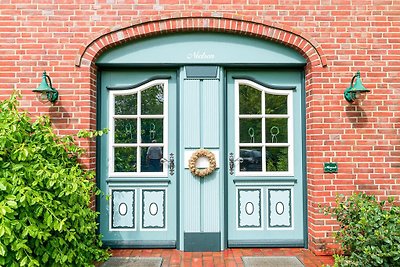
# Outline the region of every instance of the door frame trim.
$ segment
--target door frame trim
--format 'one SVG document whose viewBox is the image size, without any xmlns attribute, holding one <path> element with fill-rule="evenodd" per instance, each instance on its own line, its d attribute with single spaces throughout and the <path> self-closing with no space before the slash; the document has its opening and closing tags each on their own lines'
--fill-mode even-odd
<svg viewBox="0 0 400 267">
<path fill-rule="evenodd" d="M 303 156 L 302 160 L 303 168 L 303 178 L 304 176 L 303 185 L 303 204 L 304 210 L 303 208 L 304 234 L 304 247 L 308 249 L 308 233 L 309 235 L 308 226 L 308 190 L 307 192 L 308 186 L 307 165 L 307 161 L 306 132 L 306 98 L 305 73 L 304 68 L 301 72 L 301 96 L 300 94 L 301 101 L 302 121 L 302 125 L 301 129 L 302 133 L 302 142 Z"/>
<path fill-rule="evenodd" d="M 105 87 L 109 90 L 129 90 L 134 89 L 146 84 L 155 80 L 166 80 L 171 79 L 171 75 L 155 75 L 145 80 L 135 84 L 118 86 L 119 85 L 111 86 L 107 86 Z"/>
<path fill-rule="evenodd" d="M 267 88 L 275 90 L 296 90 L 296 86 L 284 86 L 274 85 L 263 82 L 256 79 L 251 76 L 247 75 L 236 75 L 232 76 L 232 79 L 237 80 L 247 80 L 260 85 Z"/>
</svg>

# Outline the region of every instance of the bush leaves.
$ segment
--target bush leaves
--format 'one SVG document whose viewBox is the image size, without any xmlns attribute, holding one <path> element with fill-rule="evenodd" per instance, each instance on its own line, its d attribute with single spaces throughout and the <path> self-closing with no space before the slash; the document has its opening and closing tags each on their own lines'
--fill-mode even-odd
<svg viewBox="0 0 400 267">
<path fill-rule="evenodd" d="M 335 233 L 336 240 L 341 243 L 344 255 L 334 255 L 335 261 L 335 266 L 385 266 L 389 267 L 396 266 L 400 266 L 400 207 L 393 204 L 394 198 L 389 196 L 388 201 L 382 201 L 378 202 L 375 196 L 362 193 L 358 193 L 346 198 L 343 196 L 338 196 L 336 200 L 336 207 L 326 208 L 324 210 L 326 214 L 330 214 L 338 220 L 341 229 Z"/>
<path fill-rule="evenodd" d="M 0 266 L 92 266 L 94 262 L 104 260 L 109 256 L 107 251 L 101 249 L 101 240 L 96 232 L 98 227 L 96 220 L 98 213 L 92 210 L 90 206 L 93 195 L 100 193 L 93 182 L 94 172 L 83 169 L 77 160 L 84 151 L 74 143 L 74 136 L 68 136 L 60 137 L 54 134 L 49 117 L 40 117 L 33 122 L 28 115 L 18 109 L 17 95 L 13 94 L 10 98 L 0 103 Z M 108 131 L 84 131 L 78 135 L 84 137 L 95 137 L 103 134 Z"/>
</svg>

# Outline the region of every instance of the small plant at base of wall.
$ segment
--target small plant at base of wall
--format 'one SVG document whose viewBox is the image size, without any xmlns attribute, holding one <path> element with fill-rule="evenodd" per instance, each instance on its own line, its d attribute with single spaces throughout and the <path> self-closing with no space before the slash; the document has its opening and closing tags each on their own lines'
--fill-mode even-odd
<svg viewBox="0 0 400 267">
<path fill-rule="evenodd" d="M 84 170 L 77 160 L 84 151 L 74 143 L 74 136 L 66 136 L 60 137 L 54 134 L 48 117 L 39 117 L 34 123 L 29 116 L 18 109 L 17 95 L 13 94 L 9 99 L 0 103 L 0 266 L 91 266 L 97 261 L 102 261 L 108 258 L 108 252 L 100 248 L 102 244 L 100 238 L 96 232 L 97 228 L 96 218 L 98 214 L 89 207 L 92 195 L 100 193 L 93 182 L 94 172 Z M 92 132 L 81 132 L 79 136 L 88 137 L 102 135 L 102 131 Z"/>
<path fill-rule="evenodd" d="M 364 193 L 356 193 L 347 198 L 341 195 L 336 198 L 336 207 L 326 207 L 323 209 L 326 214 L 336 218 L 340 226 L 340 230 L 333 235 L 340 244 L 344 253 L 335 255 L 335 266 L 400 266 L 400 207 L 394 204 L 394 197 L 389 197 L 387 201 L 383 201 L 379 202 L 373 195 L 368 195 Z"/>
</svg>

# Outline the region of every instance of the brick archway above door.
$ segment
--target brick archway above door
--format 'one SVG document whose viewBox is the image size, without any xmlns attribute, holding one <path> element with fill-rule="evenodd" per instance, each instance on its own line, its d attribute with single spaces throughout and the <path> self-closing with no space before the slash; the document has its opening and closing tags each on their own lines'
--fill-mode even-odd
<svg viewBox="0 0 400 267">
<path fill-rule="evenodd" d="M 235 14 L 223 14 L 217 13 L 197 15 L 183 13 L 178 15 L 152 17 L 146 20 L 138 19 L 129 23 L 105 29 L 96 35 L 91 37 L 80 49 L 75 61 L 76 67 L 89 66 L 105 51 L 111 48 L 136 39 L 163 34 L 172 33 L 193 31 L 208 32 L 224 32 L 242 34 L 240 35 L 256 37 L 281 43 L 296 50 L 307 60 L 307 65 L 327 67 L 327 59 L 318 43 L 305 33 L 301 32 L 286 25 L 268 22 L 251 17 L 243 16 Z"/>
</svg>

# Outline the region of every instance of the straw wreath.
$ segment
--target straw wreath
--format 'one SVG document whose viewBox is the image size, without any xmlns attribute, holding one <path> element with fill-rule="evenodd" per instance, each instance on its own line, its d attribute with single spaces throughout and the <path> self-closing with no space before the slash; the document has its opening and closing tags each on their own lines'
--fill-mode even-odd
<svg viewBox="0 0 400 267">
<path fill-rule="evenodd" d="M 200 177 L 203 177 L 211 174 L 216 168 L 216 161 L 215 156 L 211 151 L 204 149 L 200 149 L 195 151 L 192 155 L 189 160 L 189 169 L 193 175 Z M 209 163 L 209 167 L 202 169 L 200 169 L 196 167 L 196 163 L 197 161 L 200 157 L 204 157 L 208 159 Z"/>
</svg>

